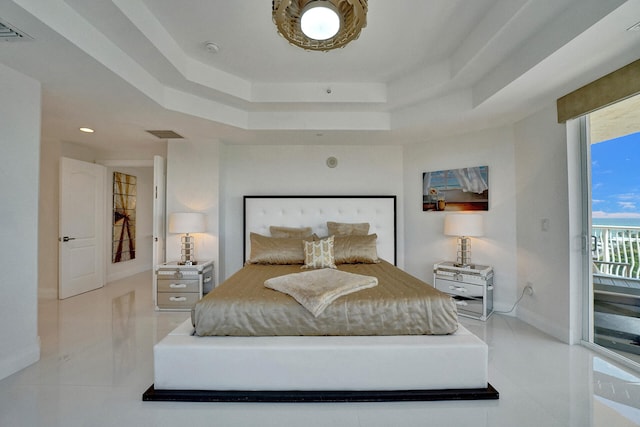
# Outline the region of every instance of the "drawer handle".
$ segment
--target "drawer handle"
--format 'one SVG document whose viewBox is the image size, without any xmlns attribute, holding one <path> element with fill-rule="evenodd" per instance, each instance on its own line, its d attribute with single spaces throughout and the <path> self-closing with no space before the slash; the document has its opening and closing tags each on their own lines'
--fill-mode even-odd
<svg viewBox="0 0 640 427">
<path fill-rule="evenodd" d="M 467 291 L 467 289 L 463 287 L 455 286 L 449 286 L 449 289 L 452 290 L 463 293 L 466 293 Z"/>
<path fill-rule="evenodd" d="M 187 300 L 187 298 L 185 297 L 170 297 L 169 300 L 173 302 L 183 302 Z"/>
<path fill-rule="evenodd" d="M 462 306 L 466 306 L 469 304 L 465 301 L 457 300 L 455 302 L 456 305 Z"/>
<path fill-rule="evenodd" d="M 186 284 L 172 283 L 169 286 L 170 288 L 175 289 L 186 288 L 187 286 Z"/>
</svg>

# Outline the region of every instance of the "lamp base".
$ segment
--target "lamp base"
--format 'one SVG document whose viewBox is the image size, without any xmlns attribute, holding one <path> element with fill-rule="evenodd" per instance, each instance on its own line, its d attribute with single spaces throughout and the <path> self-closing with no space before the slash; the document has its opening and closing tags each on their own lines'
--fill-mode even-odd
<svg viewBox="0 0 640 427">
<path fill-rule="evenodd" d="M 198 262 L 194 260 L 195 256 L 194 245 L 194 241 L 193 236 L 190 236 L 188 232 L 181 239 L 181 259 L 178 265 L 194 265 Z"/>
<path fill-rule="evenodd" d="M 475 269 L 475 264 L 469 264 L 457 263 L 458 262 L 452 264 L 456 267 L 463 268 Z"/>
<path fill-rule="evenodd" d="M 459 267 L 468 268 L 472 267 L 471 258 L 471 246 L 470 239 L 464 236 L 458 237 L 457 259 L 453 266 Z"/>
</svg>

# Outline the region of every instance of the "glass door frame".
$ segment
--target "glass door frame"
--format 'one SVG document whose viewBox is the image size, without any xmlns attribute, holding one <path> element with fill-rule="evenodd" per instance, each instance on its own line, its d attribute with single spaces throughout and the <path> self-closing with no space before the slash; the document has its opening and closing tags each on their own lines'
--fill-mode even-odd
<svg viewBox="0 0 640 427">
<path fill-rule="evenodd" d="M 573 138 L 579 137 L 578 146 L 580 161 L 580 184 L 581 210 L 580 208 L 582 258 L 581 269 L 582 309 L 582 345 L 636 371 L 640 371 L 640 364 L 594 342 L 594 310 L 591 243 L 592 227 L 592 193 L 591 144 L 589 136 L 589 123 L 588 114 L 577 119 L 573 123 L 567 122 L 567 125 L 574 127 L 566 133 L 569 139 L 573 133 Z M 572 220 L 577 220 L 577 216 L 572 216 Z"/>
<path fill-rule="evenodd" d="M 587 116 L 581 116 L 578 120 L 579 135 L 581 183 L 582 207 L 581 212 L 582 234 L 582 288 L 583 292 L 582 297 L 582 334 L 583 342 L 585 341 L 591 345 L 596 345 L 594 342 L 594 322 L 593 283 L 591 271 L 591 248 L 592 222 L 591 218 L 592 214 L 591 157 L 590 142 Z"/>
</svg>

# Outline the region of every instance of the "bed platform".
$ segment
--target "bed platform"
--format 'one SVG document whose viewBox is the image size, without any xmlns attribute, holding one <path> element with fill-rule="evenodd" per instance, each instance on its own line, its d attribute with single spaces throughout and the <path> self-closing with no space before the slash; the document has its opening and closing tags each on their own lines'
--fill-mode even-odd
<svg viewBox="0 0 640 427">
<path fill-rule="evenodd" d="M 277 337 L 276 341 L 271 337 L 198 337 L 192 335 L 193 328 L 189 319 L 154 347 L 155 383 L 143 396 L 143 400 L 192 401 L 363 401 L 497 399 L 499 394 L 488 383 L 487 361 L 488 355 L 487 345 L 462 326 L 454 335 L 430 336 L 421 335 L 385 337 L 377 336 L 343 337 Z"/>
<path fill-rule="evenodd" d="M 154 346 L 154 383 L 143 395 L 143 401 L 254 402 L 353 402 L 499 399 L 499 393 L 488 383 L 488 346 L 461 325 L 453 335 L 358 336 L 270 336 L 266 337 L 212 336 L 200 337 L 194 335 L 194 327 L 189 319 Z M 312 224 L 316 233 L 323 233 L 322 226 L 327 219 L 348 222 L 368 221 L 373 232 L 382 235 L 380 253 L 395 263 L 395 196 L 367 197 L 322 196 L 318 197 L 248 197 L 245 201 L 245 233 L 263 231 L 270 224 L 300 226 Z"/>
</svg>

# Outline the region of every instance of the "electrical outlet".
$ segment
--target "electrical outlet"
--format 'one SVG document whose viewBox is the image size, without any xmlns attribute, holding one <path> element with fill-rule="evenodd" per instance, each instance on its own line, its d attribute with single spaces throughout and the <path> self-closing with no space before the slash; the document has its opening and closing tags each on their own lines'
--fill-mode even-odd
<svg viewBox="0 0 640 427">
<path fill-rule="evenodd" d="M 527 283 L 524 289 L 524 293 L 530 296 L 532 296 L 534 293 L 534 291 L 532 283 L 528 282 Z"/>
</svg>

